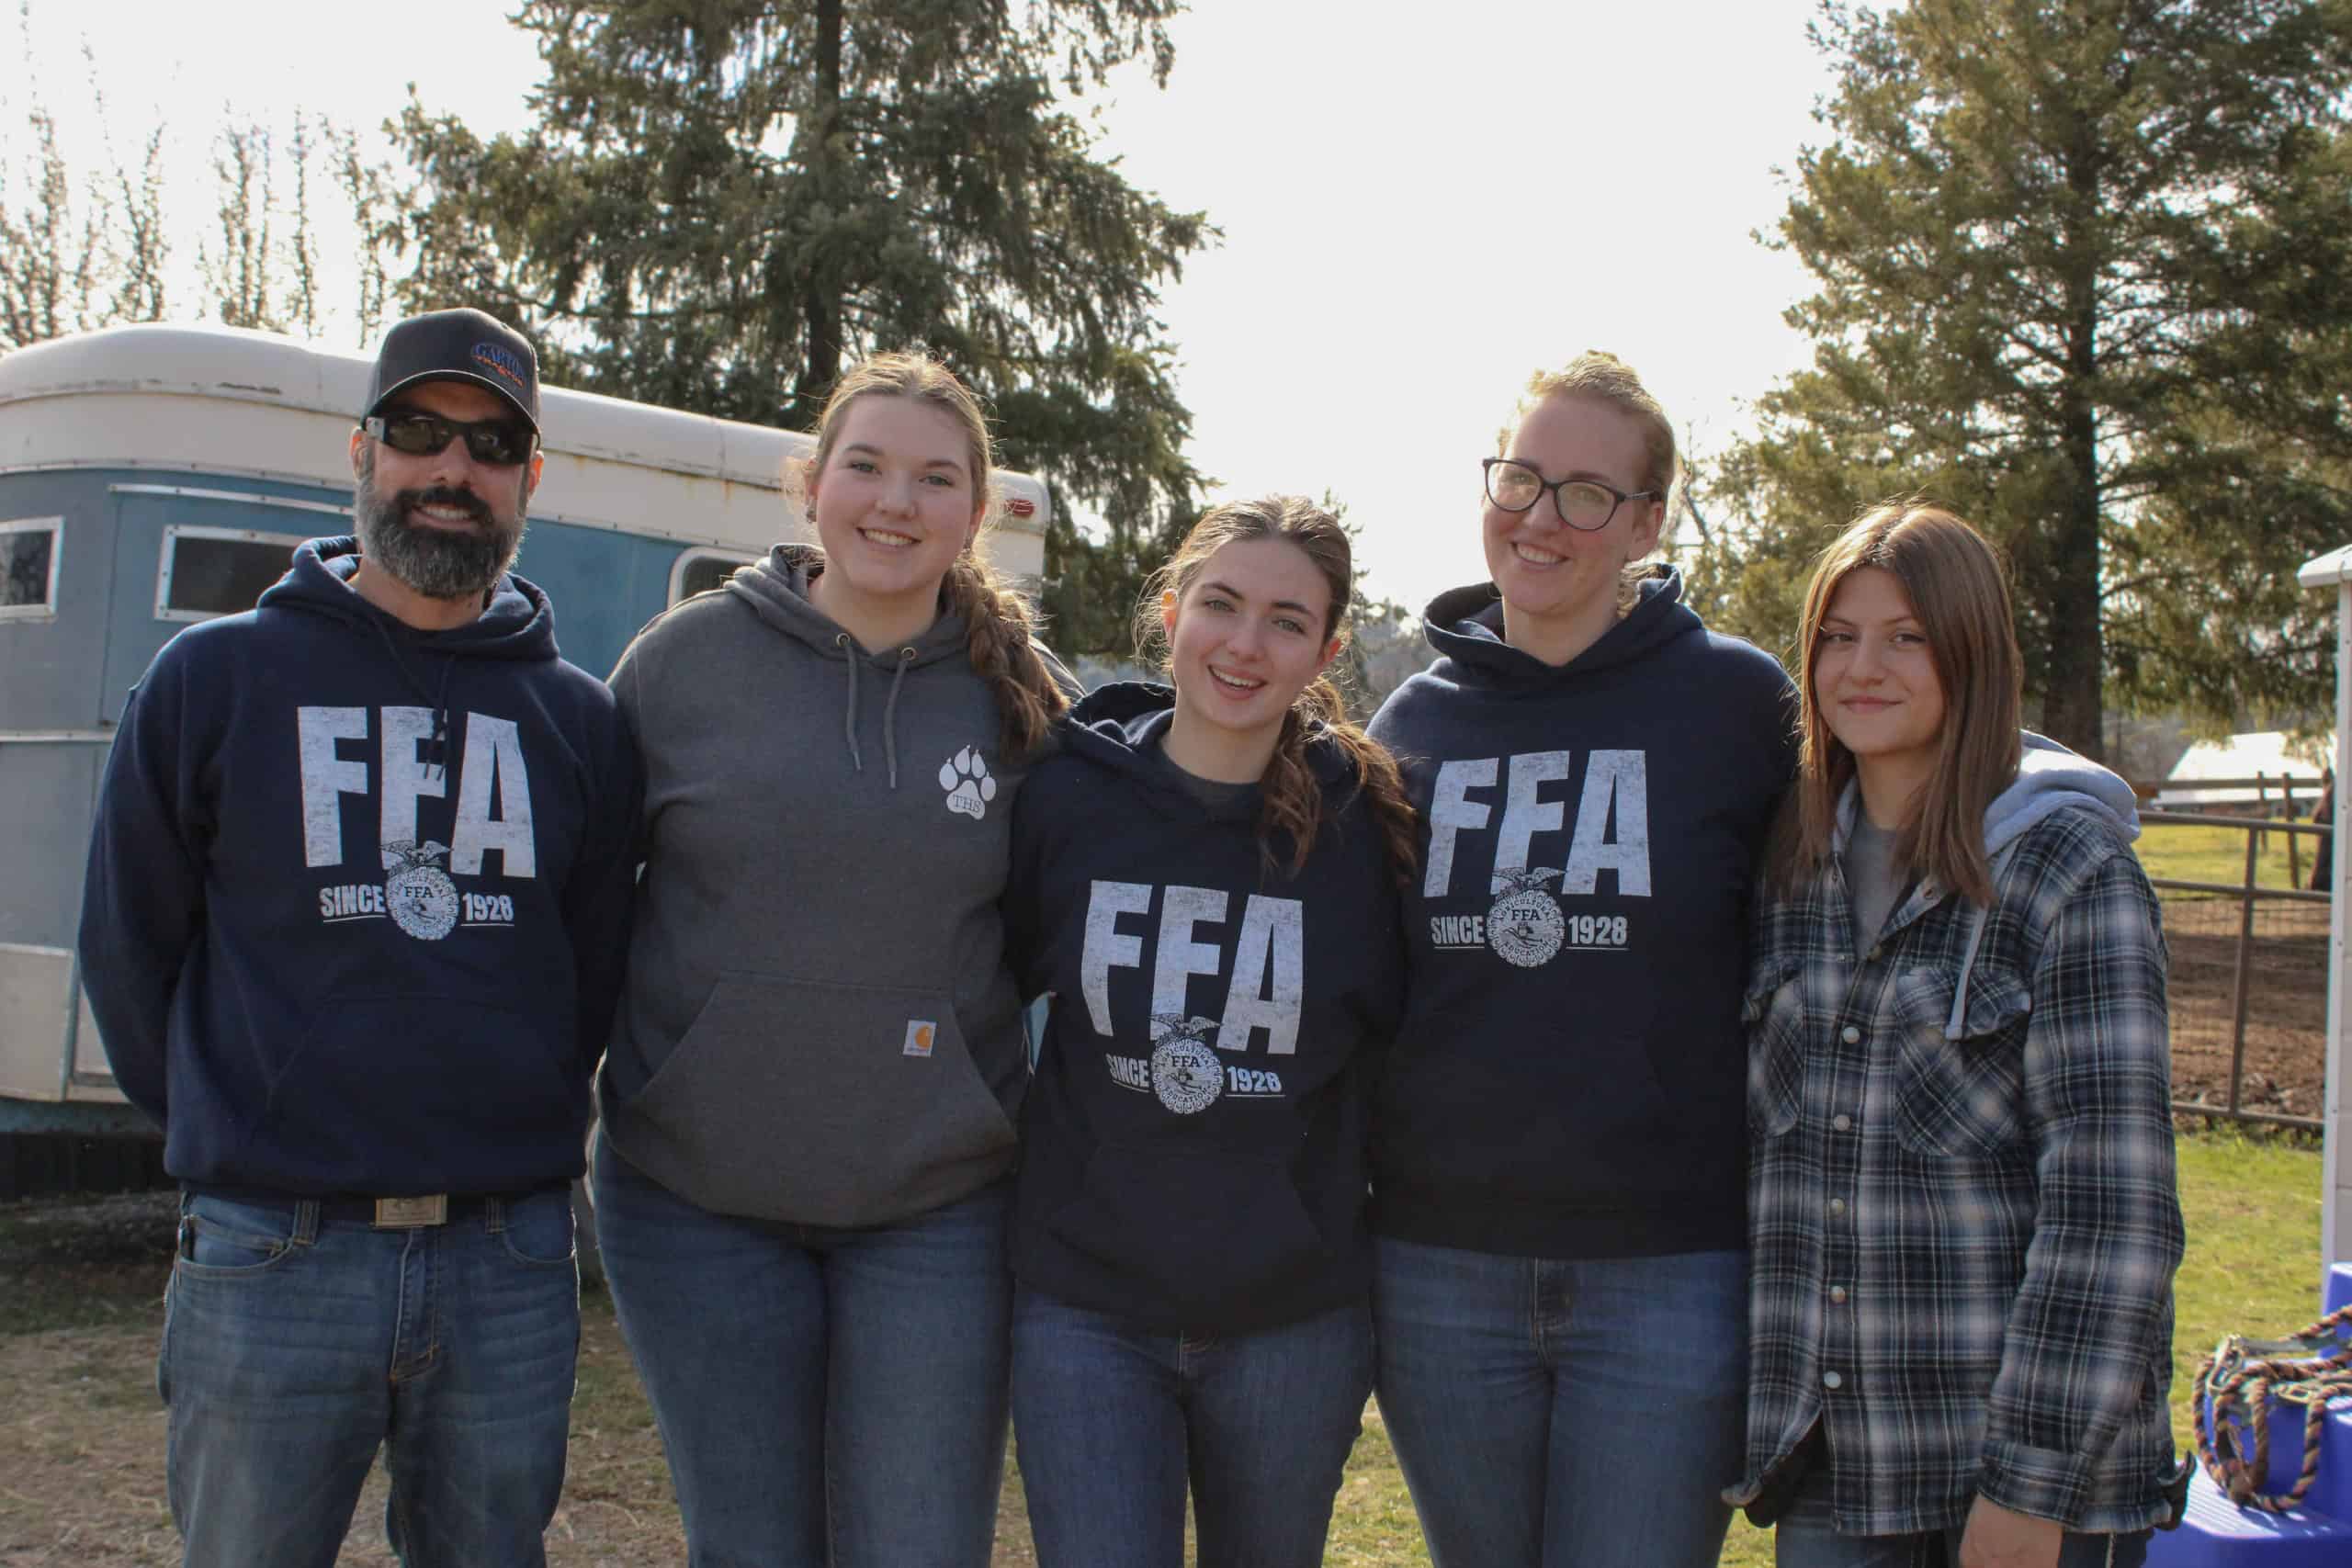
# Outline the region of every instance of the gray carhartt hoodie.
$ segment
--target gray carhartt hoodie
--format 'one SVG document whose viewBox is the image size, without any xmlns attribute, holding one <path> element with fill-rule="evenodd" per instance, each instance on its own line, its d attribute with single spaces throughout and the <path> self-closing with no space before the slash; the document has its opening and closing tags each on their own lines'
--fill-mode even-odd
<svg viewBox="0 0 2352 1568">
<path fill-rule="evenodd" d="M 624 994 L 599 1090 L 607 1137 L 628 1162 L 683 1197 L 715 1212 L 840 1227 L 891 1223 L 963 1197 L 1010 1169 L 1026 1066 L 1018 1001 L 1002 963 L 1000 913 L 1017 773 L 1000 756 L 998 705 L 967 658 L 965 622 L 946 614 L 908 644 L 867 654 L 808 599 L 821 552 L 779 545 L 764 561 L 656 618 L 628 648 L 611 681 L 646 756 L 645 864 Z"/>
</svg>

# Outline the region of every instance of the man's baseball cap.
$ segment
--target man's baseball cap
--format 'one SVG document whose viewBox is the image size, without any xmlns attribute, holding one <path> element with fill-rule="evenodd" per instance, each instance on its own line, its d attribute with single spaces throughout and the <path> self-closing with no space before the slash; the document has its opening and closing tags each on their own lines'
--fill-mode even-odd
<svg viewBox="0 0 2352 1568">
<path fill-rule="evenodd" d="M 535 433 L 539 429 L 539 401 L 536 355 L 530 341 L 484 312 L 471 309 L 453 309 L 418 315 L 400 321 L 387 333 L 375 363 L 362 419 L 376 415 L 387 401 L 409 387 L 430 381 L 451 380 L 472 382 L 501 395 L 527 420 Z"/>
</svg>

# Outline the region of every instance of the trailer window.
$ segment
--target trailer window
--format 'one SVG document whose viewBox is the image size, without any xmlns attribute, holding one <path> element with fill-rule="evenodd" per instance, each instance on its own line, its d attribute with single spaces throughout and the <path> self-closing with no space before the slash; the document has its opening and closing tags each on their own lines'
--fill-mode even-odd
<svg viewBox="0 0 2352 1568">
<path fill-rule="evenodd" d="M 754 558 L 740 553 L 695 547 L 682 553 L 673 570 L 670 601 L 673 604 L 695 594 L 722 586 L 737 569 L 752 563 Z"/>
<path fill-rule="evenodd" d="M 0 521 L 0 618 L 48 617 L 55 614 L 57 572 L 62 537 L 62 516 Z"/>
<path fill-rule="evenodd" d="M 288 572 L 292 550 L 305 541 L 301 536 L 269 534 L 253 531 L 176 525 L 166 527 L 158 581 L 155 615 L 159 620 L 197 621 L 252 609 L 261 593 Z"/>
</svg>

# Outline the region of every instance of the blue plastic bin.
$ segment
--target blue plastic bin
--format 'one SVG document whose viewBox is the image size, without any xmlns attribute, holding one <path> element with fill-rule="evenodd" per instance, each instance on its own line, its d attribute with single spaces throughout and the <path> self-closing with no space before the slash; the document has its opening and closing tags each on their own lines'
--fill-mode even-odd
<svg viewBox="0 0 2352 1568">
<path fill-rule="evenodd" d="M 2191 1478 L 2187 1516 L 2177 1530 L 2156 1533 L 2146 1562 L 2155 1568 L 2352 1568 L 2352 1401 L 2339 1400 L 2331 1405 L 2317 1478 L 2301 1508 L 2279 1515 L 2235 1506 L 2201 1470 Z M 2272 1495 L 2289 1490 L 2301 1466 L 2304 1438 L 2304 1408 L 2274 1404 L 2271 1418 L 2269 1465 L 2262 1490 Z M 2324 1292 L 2324 1314 L 2352 1303 L 2352 1263 L 2338 1263 L 2331 1269 Z"/>
</svg>

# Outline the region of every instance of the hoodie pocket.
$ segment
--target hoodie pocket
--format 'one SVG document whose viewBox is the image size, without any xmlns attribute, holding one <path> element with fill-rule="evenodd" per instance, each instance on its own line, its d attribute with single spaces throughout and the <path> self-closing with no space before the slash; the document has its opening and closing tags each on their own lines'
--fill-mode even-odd
<svg viewBox="0 0 2352 1568">
<path fill-rule="evenodd" d="M 1159 1315 L 1172 1321 L 1215 1321 L 1266 1295 L 1278 1295 L 1336 1268 L 1339 1261 L 1306 1212 L 1286 1163 L 1204 1146 L 1182 1152 L 1140 1145 L 1102 1145 L 1088 1160 L 1078 1194 L 1050 1215 L 1046 1227 L 1067 1246 L 1112 1269 L 1165 1307 Z"/>
<path fill-rule="evenodd" d="M 1960 971 L 1940 965 L 1910 969 L 1894 981 L 1894 1009 L 1900 1043 L 1895 1072 L 1898 1135 L 1904 1145 L 1916 1154 L 1940 1157 L 1996 1155 L 2014 1141 L 2021 1119 L 2023 1031 L 2031 1005 L 2030 989 L 2013 972 L 1980 964 L 1967 975 L 1968 996 L 1955 1036 L 1949 1034 Z"/>
<path fill-rule="evenodd" d="M 832 1226 L 865 1226 L 897 1221 L 963 1196 L 1001 1172 L 1015 1142 L 1014 1129 L 972 1059 L 949 998 L 939 990 L 862 986 L 749 973 L 723 974 L 681 1042 L 617 1118 L 616 1143 L 640 1168 L 704 1207 L 726 1213 Z"/>
<path fill-rule="evenodd" d="M 275 1072 L 263 1114 L 252 1124 L 239 1158 L 259 1182 L 296 1173 L 324 1189 L 368 1192 L 379 1181 L 399 1179 L 404 1190 L 478 1190 L 486 1169 L 498 1169 L 511 1180 L 553 1179 L 577 1160 L 586 1095 L 587 1068 L 568 1055 L 573 1040 L 568 1010 L 526 1008 L 470 996 L 418 992 L 395 995 L 335 995 L 307 1021 L 303 1043 Z"/>
</svg>

